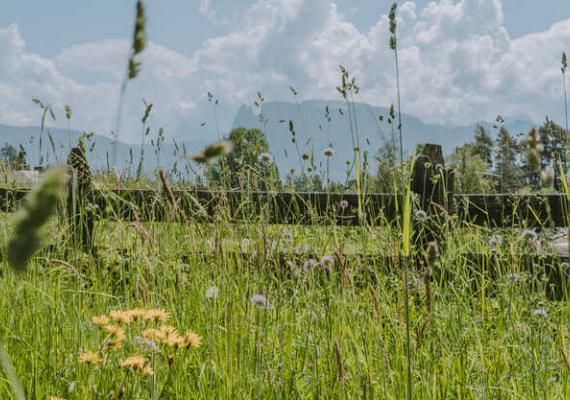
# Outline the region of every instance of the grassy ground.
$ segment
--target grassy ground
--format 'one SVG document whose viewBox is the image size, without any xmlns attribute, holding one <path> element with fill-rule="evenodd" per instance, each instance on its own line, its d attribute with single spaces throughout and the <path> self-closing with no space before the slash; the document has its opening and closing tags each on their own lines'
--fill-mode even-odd
<svg viewBox="0 0 570 400">
<path fill-rule="evenodd" d="M 0 335 L 29 399 L 48 399 L 53 395 L 64 399 L 311 398 L 405 398 L 408 388 L 416 399 L 457 398 L 549 399 L 569 398 L 570 309 L 566 301 L 547 301 L 547 282 L 540 276 L 523 272 L 515 261 L 502 264 L 500 276 L 492 281 L 483 273 L 470 273 L 465 261 L 455 255 L 468 248 L 490 253 L 486 238 L 475 233 L 451 232 L 449 247 L 432 270 L 433 279 L 426 285 L 423 270 L 408 264 L 410 355 L 407 351 L 403 269 L 388 265 L 390 249 L 399 247 L 397 236 L 384 229 L 335 229 L 219 224 L 189 227 L 181 224 L 152 224 L 138 229 L 125 223 L 104 223 L 97 227 L 97 258 L 68 249 L 65 232 L 53 223 L 45 233 L 50 246 L 34 260 L 27 275 L 16 275 L 4 262 L 0 268 Z M 169 313 L 167 321 L 108 322 L 123 329 L 125 337 L 118 349 L 111 346 L 115 336 L 92 322 L 92 317 L 135 308 L 164 309 Z M 317 257 L 332 255 L 335 247 L 351 254 L 364 245 L 388 258 L 336 260 L 332 268 L 303 268 L 306 256 L 283 260 L 273 256 L 280 250 L 315 251 Z M 189 330 L 202 337 L 199 347 L 175 348 L 154 340 L 157 347 L 141 339 L 145 330 L 167 324 L 177 328 L 181 336 Z M 154 374 L 120 366 L 132 354 L 141 354 Z M 0 374 L 0 399 L 10 399 L 13 393 L 7 380 Z M 87 352 L 95 352 L 100 360 L 95 364 L 80 363 L 79 357 Z M 254 304 L 251 297 L 262 293 L 267 304 Z M 408 366 L 413 380 L 408 384 Z M 233 252 L 239 249 L 249 256 Z"/>
</svg>

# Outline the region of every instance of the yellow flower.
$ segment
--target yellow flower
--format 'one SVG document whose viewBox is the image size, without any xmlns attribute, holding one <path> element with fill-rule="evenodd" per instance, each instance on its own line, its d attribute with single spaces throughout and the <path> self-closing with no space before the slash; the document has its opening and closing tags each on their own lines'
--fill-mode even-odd
<svg viewBox="0 0 570 400">
<path fill-rule="evenodd" d="M 110 323 L 110 319 L 105 315 L 101 315 L 101 316 L 92 317 L 92 322 L 96 325 L 100 327 L 103 327 L 109 324 Z"/>
<path fill-rule="evenodd" d="M 137 321 L 137 320 L 142 318 L 146 315 L 147 311 L 143 309 L 137 308 L 133 309 L 132 309 L 125 312 L 133 321 Z"/>
<path fill-rule="evenodd" d="M 111 318 L 112 319 L 119 323 L 129 324 L 132 320 L 132 317 L 128 311 L 113 310 L 109 314 Z"/>
<path fill-rule="evenodd" d="M 191 331 L 189 331 L 185 334 L 184 339 L 185 341 L 187 346 L 194 348 L 196 348 L 200 347 L 202 339 L 200 336 L 195 333 Z"/>
<path fill-rule="evenodd" d="M 121 347 L 125 337 L 124 329 L 118 326 L 112 325 L 107 325 L 103 327 L 103 329 L 108 332 L 112 335 L 112 342 L 111 340 L 112 346 L 116 349 L 117 349 Z"/>
<path fill-rule="evenodd" d="M 147 310 L 144 315 L 144 319 L 146 320 L 159 321 L 165 321 L 169 318 L 169 314 L 166 310 L 162 309 L 150 309 L 152 310 Z"/>
<path fill-rule="evenodd" d="M 64 400 L 63 398 L 55 396 L 51 396 L 50 399 L 51 400 Z"/>
<path fill-rule="evenodd" d="M 86 352 L 88 353 L 83 353 L 79 355 L 78 360 L 80 363 L 89 364 L 97 364 L 100 362 L 100 358 L 98 354 L 96 353 L 90 352 Z"/>
<path fill-rule="evenodd" d="M 154 375 L 154 373 L 153 369 L 149 366 L 148 365 L 142 370 L 143 374 L 150 375 L 150 376 Z"/>
<path fill-rule="evenodd" d="M 120 362 L 119 365 L 124 368 L 135 370 L 142 371 L 144 372 L 146 367 L 147 367 L 147 361 L 143 356 L 136 354 L 135 354 Z"/>
<path fill-rule="evenodd" d="M 166 345 L 170 347 L 177 348 L 182 348 L 186 347 L 186 342 L 184 338 L 176 333 L 169 335 L 163 339 L 163 343 Z"/>
<path fill-rule="evenodd" d="M 142 336 L 148 339 L 153 340 L 158 340 L 162 339 L 162 333 L 157 329 L 152 328 L 150 329 L 145 330 L 142 332 Z"/>
</svg>

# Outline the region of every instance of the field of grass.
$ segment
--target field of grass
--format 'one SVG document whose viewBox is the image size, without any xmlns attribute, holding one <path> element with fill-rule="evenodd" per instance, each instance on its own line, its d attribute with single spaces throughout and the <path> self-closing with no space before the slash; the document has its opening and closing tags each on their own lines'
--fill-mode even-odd
<svg viewBox="0 0 570 400">
<path fill-rule="evenodd" d="M 403 399 L 409 392 L 417 399 L 530 399 L 570 398 L 570 307 L 566 301 L 548 301 L 548 282 L 539 273 L 531 273 L 515 260 L 502 262 L 492 278 L 481 268 L 475 272 L 459 254 L 467 250 L 492 255 L 487 236 L 474 230 L 458 229 L 449 233 L 447 248 L 430 268 L 396 260 L 402 246 L 400 235 L 387 227 L 367 228 L 272 226 L 260 224 L 231 224 L 224 220 L 200 225 L 154 223 L 100 222 L 96 227 L 96 256 L 84 253 L 71 246 L 65 226 L 54 220 L 43 232 L 46 246 L 32 261 L 26 274 L 16 274 L 4 261 L 0 267 L 0 337 L 28 399 L 174 399 L 247 399 L 340 398 Z M 0 399 L 11 399 L 15 394 L 6 375 L 0 375 Z M 514 235 L 504 237 L 500 251 L 509 252 L 521 240 Z M 4 238 L 10 235 L 10 223 L 4 223 Z M 378 257 L 356 257 L 367 252 Z"/>
</svg>

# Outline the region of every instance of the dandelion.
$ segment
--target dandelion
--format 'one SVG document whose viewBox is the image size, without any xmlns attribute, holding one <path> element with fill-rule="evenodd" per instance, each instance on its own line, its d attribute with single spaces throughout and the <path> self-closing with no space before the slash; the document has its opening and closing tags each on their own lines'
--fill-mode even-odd
<svg viewBox="0 0 570 400">
<path fill-rule="evenodd" d="M 93 352 L 87 352 L 79 355 L 78 360 L 80 363 L 92 365 L 98 364 L 100 362 L 100 358 L 98 354 Z"/>
<path fill-rule="evenodd" d="M 546 318 L 548 317 L 548 313 L 546 309 L 542 308 L 538 308 L 538 309 L 533 310 L 533 315 L 536 316 L 540 316 Z"/>
<path fill-rule="evenodd" d="M 136 371 L 144 371 L 147 366 L 147 361 L 143 356 L 136 354 L 135 354 L 119 362 L 119 365 L 124 368 Z"/>
<path fill-rule="evenodd" d="M 428 218 L 428 214 L 423 210 L 417 210 L 414 215 L 416 220 L 421 223 L 423 223 L 427 222 Z"/>
<path fill-rule="evenodd" d="M 110 320 L 108 316 L 104 315 L 100 315 L 102 316 L 96 316 L 91 319 L 94 324 L 99 327 L 103 327 L 108 325 L 110 324 Z"/>
<path fill-rule="evenodd" d="M 497 235 L 494 235 L 489 239 L 488 244 L 492 251 L 497 251 L 502 244 L 503 242 L 502 237 Z"/>
<path fill-rule="evenodd" d="M 334 267 L 335 263 L 335 259 L 333 256 L 329 255 L 322 257 L 320 263 L 323 268 L 324 269 L 331 272 Z"/>
<path fill-rule="evenodd" d="M 251 302 L 256 306 L 263 309 L 268 309 L 270 308 L 270 304 L 267 298 L 262 294 L 256 294 L 251 297 Z"/>
<path fill-rule="evenodd" d="M 218 297 L 219 293 L 219 288 L 215 286 L 209 287 L 206 291 L 205 295 L 207 299 L 215 299 Z"/>
<path fill-rule="evenodd" d="M 261 152 L 258 156 L 258 161 L 263 164 L 268 165 L 269 165 L 273 164 L 274 160 L 272 155 L 266 152 L 262 153 Z"/>
<path fill-rule="evenodd" d="M 303 264 L 303 270 L 307 273 L 312 272 L 312 271 L 318 264 L 317 260 L 311 258 L 311 259 L 306 260 Z"/>
<path fill-rule="evenodd" d="M 169 314 L 166 310 L 162 309 L 150 309 L 152 310 L 147 310 L 144 314 L 143 318 L 147 321 L 165 321 L 169 318 Z"/>
<path fill-rule="evenodd" d="M 340 208 L 344 211 L 345 210 L 349 207 L 349 204 L 347 200 L 341 200 L 339 204 Z"/>
<path fill-rule="evenodd" d="M 328 159 L 334 157 L 335 153 L 334 149 L 333 149 L 330 147 L 323 149 L 323 155 Z"/>
</svg>

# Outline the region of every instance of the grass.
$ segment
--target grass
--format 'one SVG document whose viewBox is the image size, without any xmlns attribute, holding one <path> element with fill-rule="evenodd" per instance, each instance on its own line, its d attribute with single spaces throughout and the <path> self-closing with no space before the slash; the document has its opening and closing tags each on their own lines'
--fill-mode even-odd
<svg viewBox="0 0 570 400">
<path fill-rule="evenodd" d="M 96 229 L 97 258 L 65 246 L 66 230 L 55 220 L 44 233 L 52 245 L 33 259 L 28 275 L 17 275 L 3 262 L 0 268 L 0 339 L 11 359 L 29 400 L 58 396 L 65 399 L 138 398 L 264 398 L 405 398 L 408 369 L 404 289 L 399 268 L 386 261 L 389 257 L 363 258 L 347 256 L 345 265 L 337 257 L 335 267 L 329 272 L 317 266 L 309 273 L 302 268 L 306 255 L 283 261 L 275 253 L 302 248 L 316 250 L 316 257 L 332 254 L 339 244 L 345 254 L 364 240 L 381 243 L 373 252 L 387 256 L 402 245 L 401 237 L 387 227 L 368 229 L 332 227 L 268 226 L 260 223 L 230 224 L 222 219 L 213 224 L 194 226 L 178 223 L 146 223 L 155 246 L 143 242 L 135 229 L 126 222 L 101 222 Z M 449 250 L 441 256 L 431 284 L 433 312 L 421 341 L 417 333 L 427 316 L 425 284 L 419 269 L 411 265 L 408 278 L 410 347 L 414 398 L 567 398 L 570 394 L 568 352 L 570 308 L 567 302 L 547 301 L 547 282 L 538 274 L 525 273 L 515 260 L 503 262 L 498 278 L 473 273 L 465 260 L 454 256 L 469 248 L 490 254 L 486 236 L 471 229 L 452 231 Z M 140 321 L 124 326 L 127 338 L 119 351 L 100 350 L 105 334 L 91 322 L 91 317 L 136 307 L 168 309 L 171 323 L 181 331 L 192 330 L 203 338 L 200 348 L 180 350 L 164 348 L 157 354 L 153 377 L 121 368 L 117 363 L 136 352 L 151 360 L 151 354 L 134 341 L 142 328 Z M 105 361 L 93 366 L 78 363 L 80 353 L 98 350 Z M 0 398 L 11 398 L 13 392 L 7 379 L 0 376 Z M 254 305 L 250 297 L 262 293 L 271 305 L 268 309 Z M 220 290 L 217 299 L 207 298 L 206 291 L 215 285 Z M 519 240 L 515 236 L 503 238 L 504 249 Z M 234 249 L 244 250 L 249 256 L 236 255 Z M 453 274 L 451 279 L 440 279 L 444 272 Z M 5 223 L 4 237 L 9 235 L 10 225 Z M 544 308 L 548 316 L 533 315 Z"/>
</svg>

